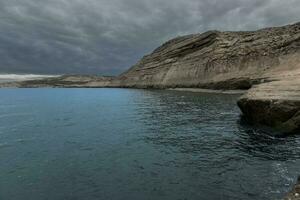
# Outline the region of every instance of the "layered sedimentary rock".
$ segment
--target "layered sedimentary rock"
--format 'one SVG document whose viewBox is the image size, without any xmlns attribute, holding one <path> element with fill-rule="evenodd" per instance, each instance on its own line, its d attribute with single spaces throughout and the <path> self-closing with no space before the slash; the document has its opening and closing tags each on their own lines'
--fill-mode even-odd
<svg viewBox="0 0 300 200">
<path fill-rule="evenodd" d="M 252 89 L 239 100 L 238 104 L 249 122 L 274 127 L 278 130 L 288 133 L 292 132 L 299 133 L 300 115 L 299 91 L 300 83 L 300 23 L 282 27 L 268 28 L 256 31 L 230 32 L 211 31 L 201 34 L 190 35 L 176 38 L 167 42 L 142 59 L 130 69 L 117 77 L 75 76 L 65 76 L 57 78 L 31 81 L 16 84 L 16 87 L 121 87 L 146 88 L 182 88 L 229 89 Z"/>
<path fill-rule="evenodd" d="M 190 35 L 176 38 L 167 42 L 142 59 L 130 69 L 119 76 L 114 78 L 109 77 L 83 76 L 72 77 L 65 76 L 61 78 L 47 79 L 45 85 L 55 84 L 57 86 L 62 86 L 70 84 L 70 86 L 99 87 L 124 87 L 147 88 L 175 88 L 181 87 L 185 88 L 189 87 L 215 89 L 249 89 L 255 84 L 273 81 L 275 72 L 295 70 L 299 68 L 300 56 L 300 23 L 282 27 L 268 28 L 256 31 L 232 32 L 227 32 L 211 31 L 201 34 Z M 43 81 L 28 81 L 22 85 L 25 86 L 44 84 Z"/>
<path fill-rule="evenodd" d="M 281 72 L 277 77 L 273 77 L 275 80 L 271 82 L 261 84 L 256 86 L 251 89 L 243 96 L 239 99 L 238 104 L 245 116 L 248 121 L 255 124 L 264 125 L 275 128 L 280 133 L 300 133 L 300 70 L 293 70 L 295 71 Z"/>
<path fill-rule="evenodd" d="M 255 85 L 257 85 L 239 100 L 238 104 L 248 121 L 252 123 L 272 127 L 281 132 L 288 133 L 300 133 L 300 23 L 282 27 L 268 28 L 257 31 L 249 32 L 224 32 L 212 31 L 201 34 L 192 35 L 176 38 L 166 43 L 144 58 L 134 66 L 112 82 L 117 86 L 126 87 L 149 88 L 174 88 L 178 87 L 182 88 L 190 87 L 216 89 L 248 89 Z"/>
<path fill-rule="evenodd" d="M 155 50 L 152 54 L 146 56 L 142 59 L 134 66 L 115 80 L 113 85 L 125 87 L 152 88 L 191 87 L 195 87 L 215 89 L 248 89 L 254 84 L 266 81 L 270 81 L 269 73 L 278 69 L 291 70 L 296 67 L 282 64 L 292 59 L 292 62 L 299 62 L 300 38 L 300 24 L 285 26 L 286 27 L 271 28 L 250 32 L 224 32 L 212 31 L 201 34 L 190 35 L 173 39 Z"/>
</svg>

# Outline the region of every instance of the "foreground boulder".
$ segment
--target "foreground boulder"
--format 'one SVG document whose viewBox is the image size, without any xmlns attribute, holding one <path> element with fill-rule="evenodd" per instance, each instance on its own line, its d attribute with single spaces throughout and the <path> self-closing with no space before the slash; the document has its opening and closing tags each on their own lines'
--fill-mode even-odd
<svg viewBox="0 0 300 200">
<path fill-rule="evenodd" d="M 250 122 L 254 124 L 263 125 L 270 127 L 272 127 L 280 133 L 295 133 L 300 134 L 300 70 L 290 72 L 290 76 L 284 76 L 284 73 L 280 74 L 280 79 L 272 82 L 261 84 L 256 86 L 250 90 L 243 96 L 239 99 L 238 104 L 244 115 L 246 119 Z"/>
</svg>

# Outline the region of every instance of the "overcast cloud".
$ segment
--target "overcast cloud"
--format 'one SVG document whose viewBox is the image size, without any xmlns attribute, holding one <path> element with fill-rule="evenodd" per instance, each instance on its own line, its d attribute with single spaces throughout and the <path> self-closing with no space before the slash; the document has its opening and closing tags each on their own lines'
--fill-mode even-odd
<svg viewBox="0 0 300 200">
<path fill-rule="evenodd" d="M 50 74 L 73 73 L 115 75 L 127 69 L 145 54 L 149 53 L 156 47 L 167 40 L 179 35 L 201 32 L 211 29 L 224 30 L 253 30 L 269 26 L 279 26 L 300 21 L 300 0 L 294 0 L 157 0 L 0 0 L 0 73 L 37 73 Z"/>
</svg>

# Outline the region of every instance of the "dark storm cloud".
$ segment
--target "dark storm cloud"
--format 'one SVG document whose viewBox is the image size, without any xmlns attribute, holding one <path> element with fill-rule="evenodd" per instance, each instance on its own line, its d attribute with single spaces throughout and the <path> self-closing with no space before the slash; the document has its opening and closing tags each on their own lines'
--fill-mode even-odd
<svg viewBox="0 0 300 200">
<path fill-rule="evenodd" d="M 118 74 L 132 65 L 142 56 L 166 40 L 179 35 L 206 31 L 210 29 L 227 30 L 251 30 L 269 26 L 282 25 L 300 21 L 300 0 L 171 0 L 0 0 L 0 72 L 45 73 L 81 73 Z"/>
</svg>

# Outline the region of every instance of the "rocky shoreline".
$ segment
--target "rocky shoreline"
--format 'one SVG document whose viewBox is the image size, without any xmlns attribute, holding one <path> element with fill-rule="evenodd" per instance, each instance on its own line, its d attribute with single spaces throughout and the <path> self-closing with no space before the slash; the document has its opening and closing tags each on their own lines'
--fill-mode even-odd
<svg viewBox="0 0 300 200">
<path fill-rule="evenodd" d="M 300 177 L 299 175 L 297 182 L 293 188 L 286 196 L 284 199 L 285 200 L 300 200 Z"/>
<path fill-rule="evenodd" d="M 14 82 L 0 83 L 0 88 L 40 88 L 44 87 L 51 88 L 94 88 L 109 87 L 111 82 L 114 78 L 114 77 L 93 76 L 87 75 L 62 75 L 64 76 L 60 76 L 51 78 L 38 79 L 25 81 Z"/>
<path fill-rule="evenodd" d="M 201 34 L 190 35 L 176 38 L 167 42 L 142 59 L 127 71 L 116 77 L 84 76 L 65 76 L 20 82 L 1 84 L 1 87 L 33 88 L 38 87 L 97 88 L 105 87 L 128 88 L 142 88 L 171 89 L 195 91 L 214 90 L 221 92 L 225 90 L 249 90 L 238 101 L 238 105 L 246 118 L 250 123 L 270 127 L 284 134 L 300 133 L 300 23 L 280 27 L 266 28 L 258 31 L 228 32 L 211 31 Z"/>
<path fill-rule="evenodd" d="M 242 112 L 244 117 L 248 122 L 258 126 L 270 128 L 274 134 L 300 134 L 300 23 L 282 27 L 268 28 L 256 31 L 246 32 L 227 32 L 211 31 L 201 34 L 190 35 L 176 38 L 164 44 L 142 59 L 130 69 L 119 76 L 115 77 L 72 75 L 18 82 L 1 83 L 0 87 L 31 88 L 49 87 L 68 88 L 122 88 L 167 89 L 179 91 L 223 93 L 232 94 L 243 94 L 237 103 Z M 300 200 L 300 178 L 298 182 L 291 192 L 286 196 L 285 200 Z"/>
<path fill-rule="evenodd" d="M 276 81 L 271 82 L 258 85 L 249 90 L 246 94 L 239 99 L 238 105 L 244 114 L 245 118 L 251 123 L 260 125 L 265 125 L 273 128 L 278 131 L 279 134 L 300 134 L 300 75 L 299 77 L 295 71 L 294 74 L 287 78 L 283 78 Z"/>
</svg>

